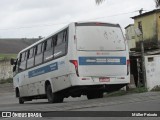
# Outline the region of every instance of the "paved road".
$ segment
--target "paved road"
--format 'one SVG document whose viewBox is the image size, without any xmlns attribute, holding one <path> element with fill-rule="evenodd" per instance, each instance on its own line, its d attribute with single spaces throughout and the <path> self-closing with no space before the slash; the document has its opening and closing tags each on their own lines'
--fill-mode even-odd
<svg viewBox="0 0 160 120">
<path fill-rule="evenodd" d="M 132 94 L 114 97 L 106 97 L 101 99 L 87 100 L 88 99 L 84 96 L 83 96 L 79 98 L 69 98 L 64 100 L 64 103 L 52 104 L 48 103 L 47 100 L 35 100 L 30 102 L 26 102 L 25 104 L 20 105 L 12 92 L 2 93 L 0 91 L 0 111 L 47 111 L 160 111 L 160 92 L 151 92 L 136 94 Z M 74 118 L 65 118 L 65 120 L 71 120 Z M 131 120 L 134 118 L 122 118 L 127 120 L 127 119 Z M 98 118 L 101 120 L 106 119 L 104 118 Z M 144 120 L 148 120 L 152 118 L 147 118 Z M 59 120 L 61 120 L 61 118 L 56 118 Z M 93 119 L 93 118 L 90 120 L 96 120 L 95 118 Z M 156 119 L 158 118 L 153 118 L 153 120 Z M 51 119 L 49 118 L 44 118 L 47 119 Z M 114 120 L 114 118 L 109 118 L 112 119 Z M 18 118 L 14 119 L 16 120 Z M 88 118 L 89 120 L 91 119 L 89 118 Z M 76 118 L 79 119 L 81 118 Z"/>
<path fill-rule="evenodd" d="M 107 97 L 100 99 L 86 100 L 88 99 L 84 96 L 83 96 L 79 98 L 69 98 L 64 100 L 64 103 L 51 104 L 46 101 L 48 100 L 36 100 L 29 102 L 24 103 L 26 104 L 18 104 L 18 100 L 15 97 L 13 93 L 6 93 L 0 94 L 0 111 L 13 111 L 15 110 L 20 111 L 24 110 L 25 111 L 58 111 L 71 110 L 76 111 L 74 110 L 83 111 L 88 110 L 93 111 L 97 111 L 95 110 L 102 111 L 122 111 L 120 110 L 127 111 L 137 110 L 141 111 L 145 110 L 160 111 L 160 92 L 146 92 L 148 93 L 133 94 L 120 96 L 114 97 Z"/>
</svg>

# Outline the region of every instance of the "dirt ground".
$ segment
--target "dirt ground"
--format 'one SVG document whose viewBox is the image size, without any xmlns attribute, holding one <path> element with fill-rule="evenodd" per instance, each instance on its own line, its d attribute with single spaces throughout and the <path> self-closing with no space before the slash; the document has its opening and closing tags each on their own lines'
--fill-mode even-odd
<svg viewBox="0 0 160 120">
<path fill-rule="evenodd" d="M 10 93 L 14 92 L 13 85 L 12 83 L 7 83 L 3 84 L 0 84 L 0 94 L 5 93 Z"/>
</svg>

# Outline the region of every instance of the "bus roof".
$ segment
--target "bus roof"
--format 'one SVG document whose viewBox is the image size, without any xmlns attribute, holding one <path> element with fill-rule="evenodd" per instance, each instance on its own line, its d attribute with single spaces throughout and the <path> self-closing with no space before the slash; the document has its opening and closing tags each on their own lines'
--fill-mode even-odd
<svg viewBox="0 0 160 120">
<path fill-rule="evenodd" d="M 120 25 L 119 24 L 115 24 L 102 22 L 73 22 L 69 24 L 59 30 L 48 36 L 47 37 L 40 40 L 25 48 L 18 53 L 18 57 L 19 55 L 19 54 L 29 49 L 30 48 L 31 48 L 40 43 L 54 35 L 59 32 L 66 28 L 71 24 L 76 24 L 78 26 L 82 26 L 97 25 L 104 26 L 105 24 L 105 26 L 120 27 Z"/>
</svg>

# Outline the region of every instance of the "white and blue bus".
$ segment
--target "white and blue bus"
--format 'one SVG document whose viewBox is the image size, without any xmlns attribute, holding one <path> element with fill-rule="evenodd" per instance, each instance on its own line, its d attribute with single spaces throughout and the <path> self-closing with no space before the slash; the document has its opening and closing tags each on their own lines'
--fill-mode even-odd
<svg viewBox="0 0 160 120">
<path fill-rule="evenodd" d="M 125 86 L 130 82 L 129 63 L 129 54 L 127 44 L 124 37 L 121 29 L 119 25 L 115 24 L 95 22 L 85 22 L 81 23 L 75 22 L 70 24 L 46 38 L 43 39 L 20 51 L 18 55 L 16 60 L 11 59 L 11 64 L 15 66 L 13 67 L 14 75 L 13 79 L 16 97 L 19 98 L 19 103 L 22 104 L 26 101 L 30 101 L 34 99 L 43 99 L 47 98 L 49 102 L 53 103 L 62 102 L 64 98 L 70 97 L 79 97 L 82 95 L 86 95 L 88 99 L 101 98 L 103 97 L 103 92 L 110 92 L 118 90 Z"/>
</svg>

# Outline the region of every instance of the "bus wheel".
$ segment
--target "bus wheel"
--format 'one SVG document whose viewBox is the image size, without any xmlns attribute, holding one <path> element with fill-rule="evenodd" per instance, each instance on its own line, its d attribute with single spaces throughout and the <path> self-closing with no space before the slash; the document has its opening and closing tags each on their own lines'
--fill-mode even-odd
<svg viewBox="0 0 160 120">
<path fill-rule="evenodd" d="M 47 86 L 46 91 L 48 102 L 53 103 L 59 103 L 63 102 L 63 98 L 64 99 L 60 94 L 56 93 L 52 93 L 52 89 L 50 84 L 48 85 Z"/>
<path fill-rule="evenodd" d="M 47 84 L 46 93 L 48 101 L 48 102 L 53 103 L 54 102 L 53 95 L 50 83 L 48 86 Z"/>
<path fill-rule="evenodd" d="M 24 104 L 24 99 L 20 97 L 19 98 L 19 104 Z"/>
<path fill-rule="evenodd" d="M 91 93 L 88 93 L 87 96 L 88 99 L 92 99 L 99 98 L 103 98 L 103 92 L 95 92 Z"/>
</svg>

